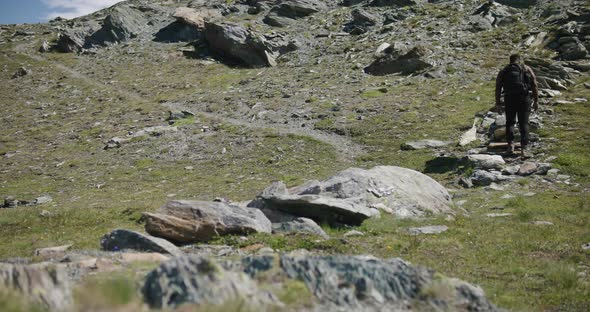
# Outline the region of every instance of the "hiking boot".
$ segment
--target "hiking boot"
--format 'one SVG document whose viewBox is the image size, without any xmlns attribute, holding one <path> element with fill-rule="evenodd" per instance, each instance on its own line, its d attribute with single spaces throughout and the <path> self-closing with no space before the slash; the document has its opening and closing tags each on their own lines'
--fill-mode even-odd
<svg viewBox="0 0 590 312">
<path fill-rule="evenodd" d="M 521 156 L 522 160 L 524 160 L 528 159 L 532 157 L 532 155 L 529 151 L 527 146 L 525 145 L 526 146 L 522 146 L 521 151 Z"/>
<path fill-rule="evenodd" d="M 510 155 L 514 154 L 515 148 L 514 144 L 510 142 L 509 142 L 507 146 L 507 154 Z"/>
</svg>

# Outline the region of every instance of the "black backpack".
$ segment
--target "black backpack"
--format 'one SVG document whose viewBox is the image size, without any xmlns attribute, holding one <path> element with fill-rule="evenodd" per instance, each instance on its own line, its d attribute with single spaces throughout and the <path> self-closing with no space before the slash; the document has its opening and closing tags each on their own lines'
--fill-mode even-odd
<svg viewBox="0 0 590 312">
<path fill-rule="evenodd" d="M 528 95 L 529 87 L 528 76 L 524 67 L 514 63 L 508 65 L 504 70 L 503 83 L 503 87 L 505 94 L 509 95 L 518 96 L 523 96 Z"/>
</svg>

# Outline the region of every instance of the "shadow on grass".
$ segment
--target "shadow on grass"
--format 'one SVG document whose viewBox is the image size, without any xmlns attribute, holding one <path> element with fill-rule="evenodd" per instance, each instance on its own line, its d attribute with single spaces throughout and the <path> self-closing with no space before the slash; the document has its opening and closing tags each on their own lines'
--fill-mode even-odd
<svg viewBox="0 0 590 312">
<path fill-rule="evenodd" d="M 436 173 L 440 174 L 455 171 L 458 169 L 461 164 L 461 160 L 456 157 L 448 157 L 444 156 L 442 157 L 438 157 L 433 159 L 426 162 L 425 167 L 424 173 Z"/>
</svg>

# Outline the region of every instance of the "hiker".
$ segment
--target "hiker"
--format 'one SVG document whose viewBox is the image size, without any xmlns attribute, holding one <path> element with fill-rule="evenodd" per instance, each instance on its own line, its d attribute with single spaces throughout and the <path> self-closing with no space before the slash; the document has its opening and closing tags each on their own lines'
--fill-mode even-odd
<svg viewBox="0 0 590 312">
<path fill-rule="evenodd" d="M 514 128 L 516 121 L 516 117 L 518 117 L 519 129 L 521 137 L 521 154 L 522 158 L 529 158 L 528 150 L 529 136 L 529 117 L 531 110 L 531 101 L 534 111 L 538 111 L 538 93 L 536 77 L 532 69 L 528 66 L 521 63 L 521 57 L 517 54 L 510 55 L 510 64 L 503 68 L 498 74 L 496 81 L 496 88 L 495 92 L 496 106 L 499 113 L 506 112 L 506 131 L 508 147 L 508 153 L 514 154 Z M 504 93 L 504 109 L 502 105 L 501 97 Z"/>
</svg>

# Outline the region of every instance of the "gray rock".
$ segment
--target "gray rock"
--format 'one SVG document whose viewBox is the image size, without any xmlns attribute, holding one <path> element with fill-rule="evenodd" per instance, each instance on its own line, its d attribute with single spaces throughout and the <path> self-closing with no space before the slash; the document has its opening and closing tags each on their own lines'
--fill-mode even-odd
<svg viewBox="0 0 590 312">
<path fill-rule="evenodd" d="M 115 43 L 127 41 L 138 36 L 148 28 L 148 20 L 141 11 L 129 6 L 123 5 L 117 5 L 112 8 L 109 15 L 104 19 L 102 28 L 87 38 L 87 44 L 105 45 L 109 43 Z"/>
<path fill-rule="evenodd" d="M 43 41 L 43 42 L 40 48 L 39 47 L 39 52 L 41 53 L 45 53 L 50 52 L 51 48 L 51 47 L 47 41 Z"/>
<path fill-rule="evenodd" d="M 470 179 L 475 186 L 488 186 L 492 184 L 494 182 L 500 182 L 505 181 L 500 172 L 495 172 L 493 173 L 488 171 L 482 170 L 475 170 L 471 176 L 470 175 Z"/>
<path fill-rule="evenodd" d="M 560 45 L 559 50 L 559 55 L 562 60 L 573 60 L 584 59 L 588 57 L 588 51 L 584 45 L 576 37 L 572 37 L 576 40 L 564 43 Z"/>
<path fill-rule="evenodd" d="M 276 6 L 271 10 L 271 13 L 275 13 L 276 15 L 290 18 L 295 19 L 302 18 L 318 12 L 327 9 L 326 3 L 322 1 L 304 0 L 283 0 Z"/>
<path fill-rule="evenodd" d="M 297 233 L 310 234 L 317 235 L 325 239 L 329 239 L 329 237 L 317 223 L 310 219 L 300 217 L 292 221 L 273 224 L 272 227 L 274 233 Z"/>
<path fill-rule="evenodd" d="M 506 175 L 517 175 L 519 171 L 520 167 L 519 165 L 511 165 L 513 166 L 508 166 L 503 169 L 502 168 L 502 173 Z"/>
<path fill-rule="evenodd" d="M 533 221 L 530 223 L 534 225 L 545 226 L 550 226 L 555 225 L 551 222 L 547 221 Z"/>
<path fill-rule="evenodd" d="M 476 118 L 474 121 L 473 125 L 470 129 L 463 133 L 459 139 L 459 146 L 465 146 L 477 140 L 477 124 L 480 119 Z"/>
<path fill-rule="evenodd" d="M 417 46 L 405 54 L 400 56 L 394 53 L 390 54 L 386 54 L 378 58 L 372 63 L 364 69 L 365 72 L 372 75 L 380 76 L 398 73 L 405 75 L 415 74 L 431 68 L 435 65 L 428 57 L 430 53 L 424 46 Z"/>
<path fill-rule="evenodd" d="M 58 34 L 58 39 L 56 45 L 56 50 L 63 53 L 73 53 L 80 52 L 85 45 L 87 35 L 88 36 L 95 30 L 91 28 L 77 28 L 75 29 L 67 29 L 63 31 Z"/>
<path fill-rule="evenodd" d="M 429 214 L 452 213 L 450 196 L 445 188 L 431 178 L 414 170 L 392 166 L 379 166 L 371 169 L 349 168 L 317 184 L 313 183 L 313 188 L 294 188 L 294 195 L 261 196 L 265 203 L 273 198 L 281 199 L 297 201 L 305 194 L 309 194 L 308 190 L 313 189 L 312 193 L 316 195 L 304 200 L 325 204 L 331 201 L 327 199 L 336 199 L 332 203 L 339 206 L 334 210 L 338 211 L 345 207 L 350 207 L 356 211 L 362 211 L 356 220 L 350 220 L 356 223 L 374 214 L 371 209 L 366 208 L 382 205 L 392 211 L 396 215 L 402 217 L 417 217 Z M 328 213 L 324 213 L 304 207 L 280 207 L 277 203 L 272 209 L 285 211 L 290 210 L 294 214 L 296 210 L 305 211 L 306 215 L 299 215 L 317 220 L 313 215 L 322 218 L 331 215 Z"/>
<path fill-rule="evenodd" d="M 271 66 L 276 65 L 275 54 L 267 47 L 265 38 L 260 35 L 241 26 L 235 24 L 206 22 L 205 25 L 205 37 L 211 52 L 227 60 L 254 67 Z"/>
<path fill-rule="evenodd" d="M 49 203 L 53 201 L 53 199 L 51 196 L 47 195 L 39 197 L 35 199 L 34 199 L 32 204 L 35 205 L 39 205 Z"/>
<path fill-rule="evenodd" d="M 437 225 L 433 226 L 415 227 L 413 227 L 408 229 L 409 233 L 414 235 L 425 234 L 439 234 L 447 231 L 448 227 L 444 225 Z"/>
<path fill-rule="evenodd" d="M 280 307 L 280 302 L 269 293 L 260 291 L 254 281 L 244 273 L 227 271 L 211 260 L 196 256 L 186 256 L 174 259 L 161 265 L 147 275 L 142 291 L 145 301 L 151 308 L 164 310 L 173 309 L 183 304 L 194 304 L 219 305 L 236 300 L 243 300 L 245 305 L 251 308 L 276 305 Z"/>
<path fill-rule="evenodd" d="M 362 9 L 359 8 L 355 9 L 351 12 L 352 19 L 352 23 L 359 25 L 372 26 L 376 25 L 379 21 L 378 17 Z"/>
<path fill-rule="evenodd" d="M 492 218 L 499 218 L 512 216 L 512 213 L 489 213 L 485 216 Z"/>
<path fill-rule="evenodd" d="M 34 255 L 45 261 L 53 261 L 58 260 L 62 258 L 66 255 L 66 252 L 72 247 L 71 243 L 70 245 L 59 246 L 55 247 L 41 248 L 35 250 Z"/>
<path fill-rule="evenodd" d="M 146 224 L 145 230 L 152 235 L 164 238 L 176 243 L 191 243 L 208 241 L 216 236 L 233 234 L 238 235 L 245 235 L 253 233 L 271 233 L 271 222 L 259 209 L 242 207 L 226 203 L 218 202 L 189 201 L 185 200 L 176 200 L 168 202 L 154 213 L 145 213 Z"/>
<path fill-rule="evenodd" d="M 517 20 L 513 16 L 514 13 L 516 13 L 513 9 L 497 3 L 493 1 L 488 1 L 483 4 L 477 8 L 473 14 L 474 15 L 488 21 L 490 25 L 494 27 L 503 26 L 511 23 Z"/>
<path fill-rule="evenodd" d="M 21 67 L 13 74 L 12 79 L 14 79 L 26 76 L 32 74 L 32 72 L 31 70 L 24 67 Z"/>
<path fill-rule="evenodd" d="M 163 239 L 147 235 L 134 231 L 122 229 L 117 229 L 103 236 L 100 243 L 103 250 L 108 251 L 117 251 L 128 250 L 147 251 L 170 254 L 174 256 L 179 256 L 183 254 L 178 248 L 168 241 Z"/>
<path fill-rule="evenodd" d="M 454 279 L 443 278 L 438 282 L 434 282 L 434 272 L 421 268 L 415 267 L 400 259 L 382 260 L 365 256 L 333 256 L 283 255 L 280 260 L 281 269 L 291 278 L 302 280 L 319 301 L 325 311 L 404 311 L 419 310 L 418 305 L 437 307 L 436 309 L 463 309 L 473 311 L 494 311 L 498 309 L 486 299 L 483 290 L 464 282 Z M 444 299 L 441 295 L 426 296 L 420 295 L 430 287 L 435 287 L 438 283 L 452 294 Z"/>
<path fill-rule="evenodd" d="M 355 230 L 350 230 L 343 234 L 343 237 L 348 237 L 359 236 L 363 236 L 366 235 L 362 232 Z"/>
<path fill-rule="evenodd" d="M 28 298 L 44 306 L 45 308 L 56 311 L 66 311 L 70 310 L 72 301 L 72 290 L 66 270 L 64 266 L 43 263 L 30 265 L 17 265 L 0 263 L 0 288 L 6 288 L 14 290 Z"/>
<path fill-rule="evenodd" d="M 315 195 L 274 195 L 269 197 L 264 196 L 260 197 L 264 203 L 264 208 L 266 209 L 282 211 L 293 215 L 310 218 L 319 222 L 331 224 L 342 224 L 359 225 L 365 220 L 371 217 L 379 214 L 379 212 L 368 207 L 337 198 L 326 197 Z"/>
<path fill-rule="evenodd" d="M 504 159 L 499 155 L 474 154 L 473 154 L 466 157 L 467 161 L 472 164 L 475 168 L 487 170 L 492 169 L 501 169 L 504 167 L 505 163 Z"/>
<path fill-rule="evenodd" d="M 526 176 L 533 174 L 537 171 L 537 164 L 533 162 L 524 162 L 520 167 L 517 175 Z"/>
<path fill-rule="evenodd" d="M 432 148 L 438 148 L 442 147 L 447 146 L 451 143 L 447 142 L 436 140 L 425 139 L 423 140 L 408 142 L 402 144 L 401 149 L 404 150 L 414 150 Z"/>
</svg>

